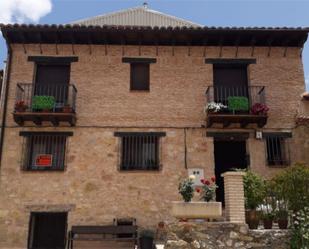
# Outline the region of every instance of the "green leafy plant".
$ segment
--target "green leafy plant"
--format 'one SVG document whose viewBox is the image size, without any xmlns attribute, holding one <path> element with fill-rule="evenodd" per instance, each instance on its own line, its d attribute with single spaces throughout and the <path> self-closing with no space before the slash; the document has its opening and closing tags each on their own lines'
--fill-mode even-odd
<svg viewBox="0 0 309 249">
<path fill-rule="evenodd" d="M 289 214 L 288 210 L 280 209 L 276 212 L 276 218 L 279 219 L 288 219 Z"/>
<path fill-rule="evenodd" d="M 290 243 L 291 249 L 308 249 L 309 247 L 309 207 L 308 206 L 304 207 L 293 215 L 293 223 L 291 227 L 291 239 Z"/>
<path fill-rule="evenodd" d="M 147 229 L 144 229 L 139 232 L 139 237 L 148 238 L 152 238 L 152 240 L 155 236 L 155 232 L 151 230 Z"/>
<path fill-rule="evenodd" d="M 258 206 L 262 204 L 265 196 L 265 184 L 263 178 L 258 175 L 248 170 L 245 175 L 244 178 L 244 184 L 245 204 L 246 208 L 249 209 L 255 210 Z"/>
<path fill-rule="evenodd" d="M 44 96 L 36 95 L 38 96 L 34 96 L 32 100 L 32 109 L 37 110 L 50 110 L 54 108 L 55 104 L 55 100 L 54 96 Z"/>
<path fill-rule="evenodd" d="M 264 181 L 264 198 L 262 203 L 259 207 L 262 212 L 262 218 L 266 220 L 272 220 L 275 218 L 275 214 L 277 207 L 277 200 L 275 194 L 273 190 L 273 183 L 269 181 Z"/>
<path fill-rule="evenodd" d="M 180 193 L 182 197 L 185 202 L 190 202 L 193 197 L 194 193 L 194 189 L 193 184 L 194 184 L 193 180 L 196 178 L 193 175 L 188 178 L 185 179 L 180 182 L 178 187 L 179 193 Z"/>
<path fill-rule="evenodd" d="M 248 111 L 249 109 L 249 102 L 247 97 L 239 96 L 231 96 L 229 97 L 228 98 L 228 108 L 229 110 L 234 112 L 237 111 Z"/>
<path fill-rule="evenodd" d="M 287 205 L 289 210 L 291 210 L 295 213 L 302 208 L 309 205 L 309 167 L 304 164 L 298 163 L 292 167 L 285 170 L 280 173 L 273 179 L 274 183 L 274 191 L 278 194 L 280 199 L 284 201 Z"/>
</svg>

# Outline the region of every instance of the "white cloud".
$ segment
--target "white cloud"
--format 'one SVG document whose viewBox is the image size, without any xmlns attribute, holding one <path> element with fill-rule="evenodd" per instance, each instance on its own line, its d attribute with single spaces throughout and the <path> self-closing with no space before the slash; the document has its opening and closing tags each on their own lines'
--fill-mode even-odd
<svg viewBox="0 0 309 249">
<path fill-rule="evenodd" d="M 51 0 L 0 0 L 0 23 L 12 23 L 19 22 L 17 23 L 28 22 L 37 22 L 44 16 L 51 12 L 52 8 L 52 4 Z"/>
</svg>

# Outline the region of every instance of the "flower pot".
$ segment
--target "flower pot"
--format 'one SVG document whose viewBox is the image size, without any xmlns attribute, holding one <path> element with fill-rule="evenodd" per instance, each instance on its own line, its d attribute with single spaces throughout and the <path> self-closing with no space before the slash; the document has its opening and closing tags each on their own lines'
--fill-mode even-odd
<svg viewBox="0 0 309 249">
<path fill-rule="evenodd" d="M 68 106 L 64 106 L 62 109 L 63 113 L 72 113 L 73 111 L 72 107 Z"/>
<path fill-rule="evenodd" d="M 220 202 L 186 202 L 174 201 L 176 202 L 172 202 L 172 208 L 171 212 L 173 216 L 179 219 L 201 219 L 214 218 L 218 218 L 222 216 L 222 203 Z"/>
<path fill-rule="evenodd" d="M 264 230 L 265 229 L 272 229 L 273 224 L 273 220 L 271 219 L 263 219 Z"/>
<path fill-rule="evenodd" d="M 256 210 L 246 210 L 245 215 L 246 213 L 246 222 L 248 225 L 250 229 L 257 229 L 260 221 L 258 214 Z"/>
<path fill-rule="evenodd" d="M 279 229 L 287 229 L 288 225 L 288 219 L 278 219 L 278 223 Z"/>
<path fill-rule="evenodd" d="M 15 108 L 15 111 L 18 112 L 25 112 L 27 108 L 25 107 L 18 107 L 20 108 Z"/>
<path fill-rule="evenodd" d="M 138 248 L 143 249 L 152 249 L 153 247 L 153 243 L 154 239 L 149 237 L 142 237 L 140 238 L 139 239 L 139 245 L 140 247 Z"/>
<path fill-rule="evenodd" d="M 42 112 L 46 113 L 50 113 L 51 111 L 51 109 L 42 109 Z"/>
</svg>

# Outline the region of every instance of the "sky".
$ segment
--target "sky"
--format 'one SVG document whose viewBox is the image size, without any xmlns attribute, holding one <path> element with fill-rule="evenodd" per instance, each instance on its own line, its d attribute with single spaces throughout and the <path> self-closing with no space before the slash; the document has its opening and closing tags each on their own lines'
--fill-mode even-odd
<svg viewBox="0 0 309 249">
<path fill-rule="evenodd" d="M 147 0 L 149 8 L 195 22 L 207 26 L 271 26 L 309 27 L 309 0 L 205 0 Z M 44 0 L 0 0 L 0 23 L 42 23 L 53 24 L 69 23 L 73 21 L 118 10 L 139 6 L 143 4 L 144 0 Z M 309 90 L 309 41 L 308 41 L 303 52 L 303 57 L 307 90 Z M 0 68 L 3 67 L 3 62 L 6 58 L 6 48 L 4 40 L 0 36 Z"/>
</svg>

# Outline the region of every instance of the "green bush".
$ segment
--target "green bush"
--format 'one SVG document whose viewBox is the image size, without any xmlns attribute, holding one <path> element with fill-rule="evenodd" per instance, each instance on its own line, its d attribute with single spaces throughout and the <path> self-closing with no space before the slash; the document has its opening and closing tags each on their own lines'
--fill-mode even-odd
<svg viewBox="0 0 309 249">
<path fill-rule="evenodd" d="M 54 96 L 34 96 L 32 100 L 32 109 L 37 110 L 49 110 L 53 109 L 55 104 L 55 100 Z"/>
<path fill-rule="evenodd" d="M 255 210 L 261 203 L 262 205 L 265 195 L 265 181 L 258 175 L 250 171 L 247 171 L 245 176 L 244 177 L 244 187 L 245 201 L 245 205 L 246 209 L 248 209 Z"/>
<path fill-rule="evenodd" d="M 247 97 L 237 96 L 230 96 L 232 97 L 228 97 L 228 108 L 229 110 L 234 112 L 235 111 L 248 111 L 249 109 L 249 102 Z"/>
<path fill-rule="evenodd" d="M 280 195 L 279 197 L 287 202 L 289 210 L 296 212 L 305 207 L 309 207 L 309 167 L 304 164 L 298 163 L 292 167 L 285 170 L 277 175 L 273 180 L 275 182 L 274 186 L 276 192 Z"/>
</svg>

